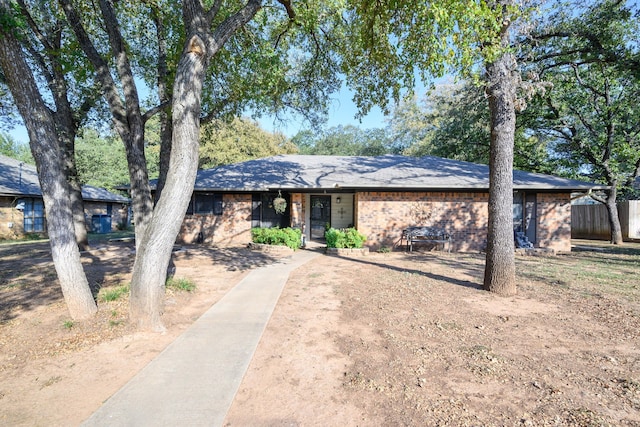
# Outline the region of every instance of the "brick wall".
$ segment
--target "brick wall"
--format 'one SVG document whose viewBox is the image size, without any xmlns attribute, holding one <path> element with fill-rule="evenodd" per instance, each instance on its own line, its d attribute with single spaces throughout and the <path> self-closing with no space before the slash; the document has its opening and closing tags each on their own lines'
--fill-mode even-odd
<svg viewBox="0 0 640 427">
<path fill-rule="evenodd" d="M 23 212 L 14 207 L 14 197 L 0 197 L 0 239 L 5 239 L 10 240 L 23 237 L 24 233 L 23 225 L 24 219 Z"/>
<path fill-rule="evenodd" d="M 381 246 L 396 247 L 400 244 L 402 230 L 410 226 L 418 225 L 440 227 L 449 231 L 453 237 L 453 251 L 477 251 L 483 249 L 486 244 L 487 214 L 488 193 L 426 192 L 361 192 L 356 196 L 357 229 L 368 237 L 367 245 L 375 249 Z"/>
<path fill-rule="evenodd" d="M 355 195 L 356 228 L 368 238 L 367 245 L 374 250 L 382 246 L 393 248 L 399 245 L 403 228 L 418 225 L 440 227 L 452 234 L 453 240 L 452 251 L 480 251 L 485 249 L 487 235 L 488 193 L 462 192 L 360 192 Z M 223 199 L 223 215 L 192 215 L 185 217 L 178 241 L 186 243 L 196 242 L 199 232 L 203 233 L 204 243 L 224 245 L 243 245 L 250 242 L 252 198 L 250 194 L 224 194 Z M 561 251 L 571 251 L 571 233 L 570 220 L 571 216 L 570 193 L 552 194 L 539 193 L 537 197 L 537 239 L 536 246 Z M 294 192 L 291 196 L 291 227 L 301 227 L 305 217 L 305 196 Z"/>
<path fill-rule="evenodd" d="M 251 194 L 223 194 L 223 215 L 202 215 L 198 214 L 185 216 L 177 241 L 183 243 L 196 243 L 199 233 L 202 233 L 204 239 L 203 243 L 214 245 L 241 245 L 248 244 L 251 240 L 251 228 L 252 198 Z"/>
<path fill-rule="evenodd" d="M 0 199 L 0 239 L 18 239 L 24 237 L 24 217 L 23 212 L 14 208 L 15 202 L 15 198 L 4 197 Z M 97 214 L 107 214 L 107 203 L 103 202 L 98 202 L 84 201 L 85 215 L 85 223 L 88 231 L 92 231 L 92 215 Z M 126 222 L 128 212 L 127 207 L 122 208 L 122 204 L 118 203 L 112 203 L 112 230 L 115 230 L 117 223 Z M 12 223 L 13 227 L 9 227 L 9 223 Z"/>
<path fill-rule="evenodd" d="M 537 195 L 537 247 L 553 249 L 557 251 L 567 252 L 571 251 L 571 204 L 570 193 L 555 194 L 539 193 Z"/>
</svg>

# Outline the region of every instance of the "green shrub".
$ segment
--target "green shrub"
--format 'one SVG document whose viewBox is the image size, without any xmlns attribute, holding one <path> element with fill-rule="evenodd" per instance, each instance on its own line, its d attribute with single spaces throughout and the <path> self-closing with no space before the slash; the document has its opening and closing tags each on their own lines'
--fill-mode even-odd
<svg viewBox="0 0 640 427">
<path fill-rule="evenodd" d="M 286 246 L 295 250 L 299 248 L 301 244 L 301 230 L 290 228 L 280 228 L 277 227 L 273 228 L 252 228 L 252 240 L 254 243 L 271 245 Z"/>
<path fill-rule="evenodd" d="M 354 228 L 349 228 L 342 230 L 331 228 L 325 232 L 325 236 L 328 248 L 362 248 L 364 243 L 367 237 L 360 233 Z"/>
</svg>

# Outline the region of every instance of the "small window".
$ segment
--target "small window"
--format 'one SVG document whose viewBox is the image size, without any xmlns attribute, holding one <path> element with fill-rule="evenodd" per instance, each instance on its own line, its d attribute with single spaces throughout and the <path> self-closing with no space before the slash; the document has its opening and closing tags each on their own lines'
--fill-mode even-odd
<svg viewBox="0 0 640 427">
<path fill-rule="evenodd" d="M 187 212 L 188 215 L 197 214 L 205 214 L 222 215 L 223 211 L 223 205 L 222 194 L 216 193 L 195 193 L 190 202 Z"/>
<path fill-rule="evenodd" d="M 23 224 L 25 232 L 32 232 L 37 233 L 45 231 L 45 217 L 43 200 L 39 199 L 24 199 L 24 220 Z"/>
</svg>

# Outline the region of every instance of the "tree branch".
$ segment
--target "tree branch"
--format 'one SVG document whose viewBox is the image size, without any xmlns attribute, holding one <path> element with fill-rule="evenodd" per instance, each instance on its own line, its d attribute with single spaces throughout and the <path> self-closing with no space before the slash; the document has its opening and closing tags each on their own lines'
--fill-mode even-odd
<svg viewBox="0 0 640 427">
<path fill-rule="evenodd" d="M 236 31 L 251 20 L 262 6 L 261 0 L 249 0 L 245 6 L 237 12 L 229 17 L 224 21 L 213 31 L 207 54 L 209 58 L 216 54 Z"/>
<path fill-rule="evenodd" d="M 171 100 L 165 100 L 165 101 L 153 107 L 148 110 L 142 115 L 142 119 L 143 123 L 145 123 L 152 117 L 159 112 L 168 109 L 171 105 Z"/>
<path fill-rule="evenodd" d="M 110 73 L 108 64 L 99 53 L 93 44 L 81 23 L 81 18 L 73 6 L 70 0 L 59 0 L 69 24 L 74 32 L 79 43 L 85 54 L 95 69 L 97 74 L 97 78 L 100 83 L 111 112 L 117 124 L 126 122 L 126 112 L 115 83 Z"/>
</svg>

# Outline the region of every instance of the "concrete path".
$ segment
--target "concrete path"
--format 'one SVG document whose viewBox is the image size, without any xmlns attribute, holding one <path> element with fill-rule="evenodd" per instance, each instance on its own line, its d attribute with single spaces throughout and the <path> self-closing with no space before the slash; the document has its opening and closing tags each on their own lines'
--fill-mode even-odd
<svg viewBox="0 0 640 427">
<path fill-rule="evenodd" d="M 221 426 L 286 282 L 290 272 L 317 256 L 318 252 L 299 250 L 293 256 L 271 265 L 259 268 L 251 272 L 123 387 L 103 404 L 82 426 Z"/>
</svg>

